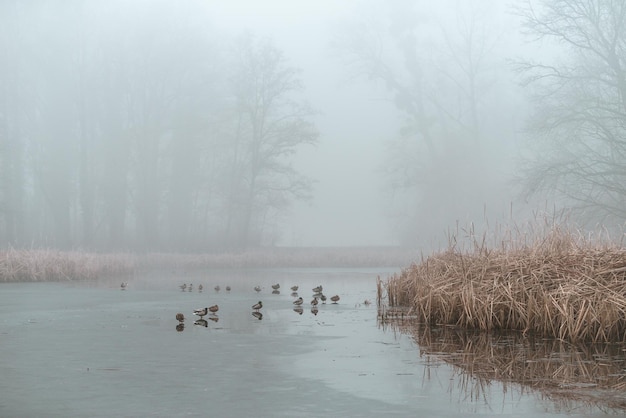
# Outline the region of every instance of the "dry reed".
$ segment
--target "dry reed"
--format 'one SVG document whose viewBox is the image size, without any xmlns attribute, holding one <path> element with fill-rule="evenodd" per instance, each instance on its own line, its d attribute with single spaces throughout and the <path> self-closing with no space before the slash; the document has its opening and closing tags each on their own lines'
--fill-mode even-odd
<svg viewBox="0 0 626 418">
<path fill-rule="evenodd" d="M 488 330 L 508 329 L 554 337 L 565 341 L 626 342 L 626 250 L 614 244 L 588 239 L 557 226 L 530 244 L 517 245 L 511 240 L 494 249 L 487 248 L 484 240 L 475 240 L 471 251 L 458 250 L 455 239 L 446 251 L 434 254 L 388 278 L 385 284 L 379 283 L 378 302 L 392 307 L 405 306 L 421 321 L 431 324 L 448 324 L 465 328 Z"/>
</svg>

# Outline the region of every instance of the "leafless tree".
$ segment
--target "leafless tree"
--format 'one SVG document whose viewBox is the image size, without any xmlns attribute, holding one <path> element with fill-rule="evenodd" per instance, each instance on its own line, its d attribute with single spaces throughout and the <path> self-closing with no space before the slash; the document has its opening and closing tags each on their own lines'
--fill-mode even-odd
<svg viewBox="0 0 626 418">
<path fill-rule="evenodd" d="M 622 224 L 626 218 L 626 105 L 626 3 L 622 0 L 544 0 L 539 2 L 528 1 L 520 11 L 524 18 L 527 33 L 544 43 L 544 48 L 551 48 L 550 59 L 521 62 L 518 67 L 525 73 L 525 82 L 534 89 L 533 103 L 535 110 L 529 122 L 528 133 L 534 140 L 534 152 L 528 160 L 524 170 L 525 192 L 527 196 L 555 196 L 563 200 L 581 223 L 603 223 L 608 226 Z"/>
</svg>

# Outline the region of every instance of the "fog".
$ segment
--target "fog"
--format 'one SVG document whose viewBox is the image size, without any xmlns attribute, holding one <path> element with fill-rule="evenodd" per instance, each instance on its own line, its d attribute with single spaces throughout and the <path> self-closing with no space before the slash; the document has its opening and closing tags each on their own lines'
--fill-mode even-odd
<svg viewBox="0 0 626 418">
<path fill-rule="evenodd" d="M 445 245 L 448 231 L 522 221 L 544 207 L 568 208 L 553 191 L 540 196 L 522 193 L 529 176 L 520 162 L 535 152 L 527 149 L 528 119 L 537 110 L 515 62 L 569 55 L 554 44 L 523 36 L 522 19 L 507 1 L 306 1 L 73 1 L 57 2 L 9 0 L 0 5 L 0 87 L 1 241 L 3 245 L 113 250 L 221 251 L 263 246 L 409 246 L 428 250 Z"/>
</svg>

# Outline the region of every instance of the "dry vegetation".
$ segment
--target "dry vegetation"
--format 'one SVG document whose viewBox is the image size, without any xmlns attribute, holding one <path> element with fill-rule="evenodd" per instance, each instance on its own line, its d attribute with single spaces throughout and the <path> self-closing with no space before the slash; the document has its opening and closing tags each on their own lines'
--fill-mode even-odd
<svg viewBox="0 0 626 418">
<path fill-rule="evenodd" d="M 174 268 L 197 269 L 222 268 L 268 268 L 291 267 L 398 267 L 407 264 L 416 257 L 414 251 L 392 247 L 383 247 L 377 248 L 366 247 L 362 248 L 278 248 L 253 250 L 239 253 L 219 254 L 175 254 L 167 253 L 133 254 L 129 253 L 109 254 L 92 253 L 80 251 L 34 250 L 21 250 L 11 249 L 0 252 L 0 282 L 33 281 L 85 280 L 114 275 L 122 276 L 156 268 Z"/>
<path fill-rule="evenodd" d="M 488 249 L 484 239 L 474 240 L 470 250 L 458 250 L 455 237 L 447 250 L 427 257 L 378 284 L 378 302 L 383 318 L 412 315 L 419 321 L 430 324 L 447 324 L 465 328 L 485 330 L 517 330 L 527 333 L 554 337 L 563 341 L 626 342 L 626 249 L 609 241 L 587 238 L 557 226 L 553 226 L 530 243 L 527 235 L 517 241 L 510 238 L 501 242 L 498 248 Z"/>
</svg>

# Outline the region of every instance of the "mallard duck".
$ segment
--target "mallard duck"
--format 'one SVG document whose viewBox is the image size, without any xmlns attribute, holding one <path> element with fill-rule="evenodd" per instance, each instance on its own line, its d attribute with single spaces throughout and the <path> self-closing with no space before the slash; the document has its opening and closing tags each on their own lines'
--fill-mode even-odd
<svg viewBox="0 0 626 418">
<path fill-rule="evenodd" d="M 193 314 L 201 317 L 201 318 L 206 315 L 207 315 L 208 311 L 208 309 L 206 306 L 205 308 L 197 309 L 194 310 Z"/>
<path fill-rule="evenodd" d="M 313 298 L 312 302 L 311 300 L 311 305 L 316 306 L 317 306 L 318 302 L 318 299 L 317 298 Z"/>
<path fill-rule="evenodd" d="M 128 286 L 128 282 L 122 282 L 121 285 L 121 290 L 126 290 L 127 286 Z"/>
<path fill-rule="evenodd" d="M 259 320 L 261 320 L 263 316 L 263 314 L 262 313 L 258 311 L 254 311 L 253 313 L 252 311 L 252 316 L 253 316 Z"/>
<path fill-rule="evenodd" d="M 293 292 L 297 292 L 297 291 L 299 288 L 299 286 L 295 285 L 291 287 L 291 289 Z"/>
<path fill-rule="evenodd" d="M 201 283 L 198 287 L 198 291 L 201 292 L 202 292 L 203 288 L 203 286 Z"/>
<path fill-rule="evenodd" d="M 230 290 L 231 292 L 231 288 L 228 284 L 225 289 L 227 289 L 225 290 L 229 292 Z"/>
<path fill-rule="evenodd" d="M 253 310 L 257 311 L 261 309 L 263 307 L 262 302 L 263 301 L 259 301 L 259 302 L 253 305 L 252 308 Z"/>
<path fill-rule="evenodd" d="M 257 286 L 254 287 L 254 289 L 257 293 L 261 291 L 262 289 L 261 287 L 257 285 Z"/>
<path fill-rule="evenodd" d="M 219 292 L 221 288 L 220 287 L 219 285 L 216 285 L 214 288 L 215 291 L 218 292 Z"/>
<path fill-rule="evenodd" d="M 217 305 L 218 304 L 214 305 L 208 308 L 208 309 L 211 313 L 215 313 L 219 310 L 219 306 Z"/>
<path fill-rule="evenodd" d="M 333 303 L 337 303 L 340 299 L 341 298 L 337 295 L 335 295 L 330 298 Z"/>
<path fill-rule="evenodd" d="M 198 325 L 206 327 L 208 327 L 208 322 L 205 320 L 203 319 L 199 319 L 194 322 L 194 325 Z"/>
<path fill-rule="evenodd" d="M 321 293 L 323 289 L 322 286 L 323 285 L 320 285 L 312 289 L 314 293 Z"/>
<path fill-rule="evenodd" d="M 181 291 L 185 291 L 187 287 L 187 286 L 186 282 L 185 284 L 183 284 L 179 286 L 181 290 Z"/>
<path fill-rule="evenodd" d="M 179 312 L 179 313 L 176 314 L 176 320 L 180 321 L 178 322 L 183 322 L 185 319 L 184 314 Z"/>
<path fill-rule="evenodd" d="M 327 298 L 324 294 L 321 294 L 320 298 L 323 304 L 324 303 L 325 305 Z"/>
<path fill-rule="evenodd" d="M 303 304 L 303 298 L 301 297 L 300 296 L 297 300 L 293 301 L 293 304 L 297 306 L 299 306 Z"/>
<path fill-rule="evenodd" d="M 277 284 L 270 286 L 273 288 L 271 289 L 278 290 L 280 288 L 280 284 L 277 283 Z"/>
</svg>

